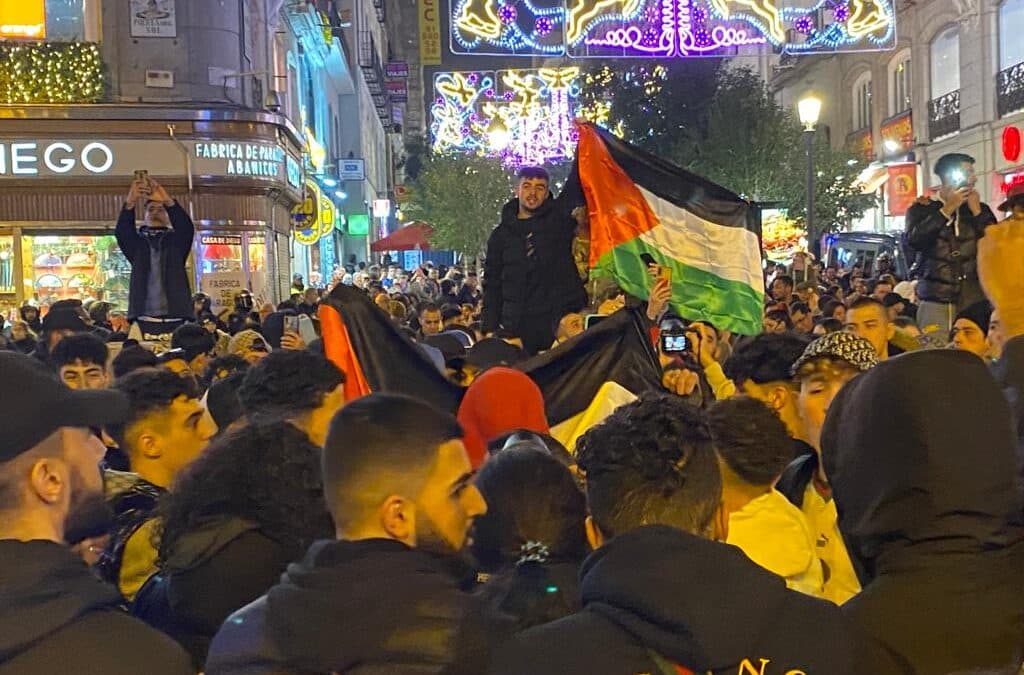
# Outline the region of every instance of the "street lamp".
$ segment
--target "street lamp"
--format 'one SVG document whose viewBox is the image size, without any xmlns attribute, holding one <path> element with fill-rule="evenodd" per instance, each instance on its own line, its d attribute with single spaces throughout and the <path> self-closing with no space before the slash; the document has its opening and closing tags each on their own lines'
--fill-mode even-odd
<svg viewBox="0 0 1024 675">
<path fill-rule="evenodd" d="M 814 194 L 815 188 L 814 147 L 815 131 L 821 111 L 822 100 L 810 94 L 798 101 L 799 118 L 804 127 L 804 135 L 807 160 L 806 199 L 806 226 L 811 252 L 816 258 L 820 258 L 820 243 L 815 231 L 814 218 Z"/>
</svg>

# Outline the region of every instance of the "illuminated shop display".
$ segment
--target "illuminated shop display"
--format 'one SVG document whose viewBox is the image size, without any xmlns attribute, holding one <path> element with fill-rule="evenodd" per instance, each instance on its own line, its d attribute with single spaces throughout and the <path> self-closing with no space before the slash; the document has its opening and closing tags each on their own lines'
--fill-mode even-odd
<svg viewBox="0 0 1024 675">
<path fill-rule="evenodd" d="M 789 53 L 882 50 L 895 46 L 895 17 L 891 0 L 819 0 L 808 6 L 792 6 L 765 0 L 571 0 L 539 2 L 528 0 L 456 0 L 453 4 L 451 46 L 453 53 L 538 56 L 563 54 L 577 58 L 613 56 L 659 58 L 727 55 L 741 46 L 767 44 Z"/>
<path fill-rule="evenodd" d="M 431 136 L 433 149 L 438 152 L 461 151 L 501 157 L 510 165 L 535 164 L 563 160 L 572 156 L 577 138 L 573 120 L 579 111 L 580 68 L 571 67 L 520 70 L 460 72 L 443 72 L 435 74 L 434 87 L 435 100 L 431 108 Z"/>
</svg>

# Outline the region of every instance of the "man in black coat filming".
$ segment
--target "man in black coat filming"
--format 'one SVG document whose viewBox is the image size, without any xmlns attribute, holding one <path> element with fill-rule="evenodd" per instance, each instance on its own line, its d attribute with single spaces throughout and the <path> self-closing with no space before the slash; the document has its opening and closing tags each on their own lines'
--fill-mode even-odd
<svg viewBox="0 0 1024 675">
<path fill-rule="evenodd" d="M 116 236 L 119 247 L 132 266 L 128 313 L 129 321 L 138 322 L 144 335 L 163 335 L 171 333 L 186 320 L 193 317 L 193 306 L 190 286 L 185 264 L 192 247 L 194 235 L 194 225 L 187 212 L 149 175 L 138 178 L 133 182 L 116 225 Z M 145 204 L 144 224 L 137 228 L 135 209 L 140 200 Z"/>
<path fill-rule="evenodd" d="M 501 327 L 521 337 L 526 350 L 530 355 L 549 348 L 554 341 L 554 326 L 565 313 L 581 310 L 587 303 L 587 295 L 572 257 L 572 243 L 578 224 L 587 225 L 583 196 L 576 177 L 572 175 L 559 197 L 555 199 L 549 189 L 549 174 L 541 167 L 524 167 L 518 174 L 517 196 L 504 206 L 499 226 L 492 233 L 488 242 L 485 269 L 483 303 L 483 330 L 489 334 Z"/>
</svg>

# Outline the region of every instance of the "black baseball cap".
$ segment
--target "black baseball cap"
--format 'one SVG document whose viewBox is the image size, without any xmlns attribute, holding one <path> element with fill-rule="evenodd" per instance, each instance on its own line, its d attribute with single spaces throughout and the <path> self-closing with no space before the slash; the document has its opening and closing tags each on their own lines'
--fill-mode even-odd
<svg viewBox="0 0 1024 675">
<path fill-rule="evenodd" d="M 4 401 L 0 409 L 0 426 L 3 430 L 3 438 L 0 442 L 0 462 L 7 462 L 30 450 L 61 427 L 98 427 L 121 422 L 127 417 L 129 406 L 128 398 L 117 390 L 71 390 L 62 383 L 35 358 L 13 352 L 0 352 L 0 400 Z"/>
</svg>

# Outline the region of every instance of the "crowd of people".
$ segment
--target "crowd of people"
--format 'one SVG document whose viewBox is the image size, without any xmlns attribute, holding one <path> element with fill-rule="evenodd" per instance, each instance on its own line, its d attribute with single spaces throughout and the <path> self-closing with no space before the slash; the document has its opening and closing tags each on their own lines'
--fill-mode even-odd
<svg viewBox="0 0 1024 675">
<path fill-rule="evenodd" d="M 784 268 L 769 267 L 763 334 L 737 337 L 710 321 L 686 321 L 670 312 L 671 287 L 653 267 L 650 298 L 630 298 L 614 287 L 580 298 L 563 265 L 558 297 L 521 278 L 546 261 L 566 231 L 535 239 L 531 228 L 584 219 L 571 201 L 551 203 L 545 174 L 526 171 L 490 248 L 512 267 L 498 282 L 472 269 L 365 264 L 337 274 L 336 283 L 358 289 L 452 382 L 467 387 L 457 416 L 426 401 L 383 391 L 346 401 L 347 374 L 328 358 L 317 325 L 323 290 L 295 287 L 291 299 L 258 307 L 246 291 L 220 316 L 201 293 L 185 309 L 166 314 L 168 291 L 139 282 L 140 304 L 124 312 L 65 299 L 42 313 L 26 304 L 0 353 L 3 435 L 0 445 L 0 674 L 77 672 L 236 675 L 295 673 L 595 674 L 706 673 L 722 675 L 1018 673 L 1024 663 L 1024 273 L 1024 216 L 978 226 L 969 262 L 936 310 L 926 270 L 917 282 L 897 278 L 882 258 L 845 270 L 822 268 L 797 284 Z M 568 449 L 551 435 L 540 388 L 516 366 L 534 354 L 574 342 L 603 317 L 622 310 L 641 316 L 662 369 L 662 386 L 609 413 Z M 185 213 L 163 193 L 151 190 L 146 217 L 160 221 L 165 207 L 183 237 Z M 151 266 L 174 265 L 163 230 L 137 255 Z M 933 210 L 973 208 L 947 195 Z M 922 268 L 937 267 L 922 243 Z"/>
</svg>

